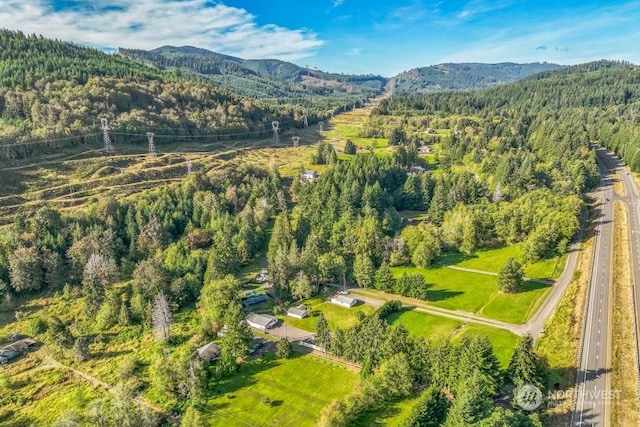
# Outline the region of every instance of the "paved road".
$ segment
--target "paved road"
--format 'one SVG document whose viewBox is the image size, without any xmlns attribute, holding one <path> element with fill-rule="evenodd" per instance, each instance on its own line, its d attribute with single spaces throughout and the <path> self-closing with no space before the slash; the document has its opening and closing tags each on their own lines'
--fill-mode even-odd
<svg viewBox="0 0 640 427">
<path fill-rule="evenodd" d="M 614 196 L 610 171 L 600 162 L 601 178 L 599 214 L 596 226 L 595 245 L 591 276 L 589 286 L 584 327 L 581 343 L 576 384 L 576 400 L 571 422 L 572 426 L 610 426 L 611 380 L 611 324 L 612 304 L 610 304 L 612 288 L 613 222 L 613 200 Z M 603 150 L 598 150 L 598 157 L 606 160 L 607 156 Z"/>
</svg>

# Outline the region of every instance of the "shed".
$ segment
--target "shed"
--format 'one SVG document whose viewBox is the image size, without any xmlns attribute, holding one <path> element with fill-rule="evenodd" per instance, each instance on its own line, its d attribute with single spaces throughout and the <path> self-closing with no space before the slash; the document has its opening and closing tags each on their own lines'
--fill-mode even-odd
<svg viewBox="0 0 640 427">
<path fill-rule="evenodd" d="M 421 145 L 421 146 L 417 148 L 417 153 L 421 155 L 423 155 L 431 153 L 431 148 L 425 145 Z"/>
<path fill-rule="evenodd" d="M 0 364 L 5 364 L 10 360 L 22 354 L 27 352 L 28 348 L 33 345 L 37 344 L 37 341 L 30 338 L 27 338 L 20 340 L 13 343 L 0 348 Z"/>
<path fill-rule="evenodd" d="M 307 308 L 303 305 L 300 305 L 296 307 L 292 307 L 288 309 L 287 314 L 288 316 L 300 319 L 302 319 L 308 316 L 308 312 Z"/>
<path fill-rule="evenodd" d="M 308 181 L 313 181 L 318 178 L 318 174 L 317 171 L 313 170 L 306 170 L 301 174 L 301 178 Z"/>
<path fill-rule="evenodd" d="M 412 166 L 410 169 L 409 174 L 419 174 L 425 172 L 426 170 L 424 167 L 420 166 Z"/>
<path fill-rule="evenodd" d="M 331 303 L 345 307 L 350 308 L 356 305 L 356 304 L 360 301 L 356 299 L 345 295 L 336 294 L 331 297 L 330 301 Z"/>
<path fill-rule="evenodd" d="M 219 358 L 221 354 L 221 348 L 216 344 L 211 342 L 197 349 L 198 356 L 206 362 L 210 362 Z"/>
<path fill-rule="evenodd" d="M 278 319 L 274 316 L 263 314 L 249 313 L 245 319 L 250 327 L 260 330 L 265 331 L 273 326 L 277 323 Z"/>
</svg>

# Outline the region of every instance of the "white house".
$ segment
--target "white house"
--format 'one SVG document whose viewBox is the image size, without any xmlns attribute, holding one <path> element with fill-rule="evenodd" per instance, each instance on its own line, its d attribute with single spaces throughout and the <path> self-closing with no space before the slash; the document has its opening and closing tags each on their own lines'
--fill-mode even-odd
<svg viewBox="0 0 640 427">
<path fill-rule="evenodd" d="M 426 170 L 424 167 L 420 166 L 412 166 L 409 171 L 408 174 L 420 174 L 425 172 Z"/>
<path fill-rule="evenodd" d="M 249 313 L 245 319 L 248 325 L 253 328 L 258 330 L 265 331 L 273 326 L 277 323 L 278 319 L 274 316 L 263 314 Z"/>
<path fill-rule="evenodd" d="M 417 148 L 417 153 L 420 155 L 425 155 L 431 153 L 431 148 L 425 145 L 421 145 L 421 146 Z"/>
<path fill-rule="evenodd" d="M 300 175 L 301 179 L 308 181 L 313 181 L 318 178 L 318 174 L 317 171 L 313 170 L 306 170 Z"/>
<path fill-rule="evenodd" d="M 348 308 L 350 308 L 356 305 L 359 301 L 359 300 L 350 297 L 345 295 L 336 294 L 331 297 L 330 302 L 334 304 L 342 306 Z"/>
<path fill-rule="evenodd" d="M 307 308 L 303 305 L 300 305 L 296 307 L 292 307 L 288 309 L 287 314 L 288 316 L 296 318 L 301 319 L 305 318 L 308 314 L 308 312 Z"/>
</svg>

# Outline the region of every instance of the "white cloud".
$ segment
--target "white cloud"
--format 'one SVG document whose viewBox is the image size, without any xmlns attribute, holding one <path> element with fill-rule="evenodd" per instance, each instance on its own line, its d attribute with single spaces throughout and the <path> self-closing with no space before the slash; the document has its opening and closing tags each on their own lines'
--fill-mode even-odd
<svg viewBox="0 0 640 427">
<path fill-rule="evenodd" d="M 352 48 L 345 53 L 348 55 L 359 55 L 361 53 L 362 49 L 363 48 Z"/>
<path fill-rule="evenodd" d="M 345 1 L 346 0 L 332 0 L 332 3 L 333 7 L 338 7 L 342 5 Z"/>
<path fill-rule="evenodd" d="M 316 48 L 324 44 L 316 34 L 305 29 L 290 29 L 274 25 L 257 25 L 255 17 L 244 9 L 232 7 L 206 0 L 111 0 L 108 6 L 101 0 L 78 1 L 75 6 L 57 10 L 53 6 L 55 0 L 0 0 L 0 21 L 4 27 L 101 48 L 120 47 L 150 49 L 169 44 L 179 46 L 190 45 L 244 58 L 274 58 L 291 61 L 313 55 Z"/>
</svg>

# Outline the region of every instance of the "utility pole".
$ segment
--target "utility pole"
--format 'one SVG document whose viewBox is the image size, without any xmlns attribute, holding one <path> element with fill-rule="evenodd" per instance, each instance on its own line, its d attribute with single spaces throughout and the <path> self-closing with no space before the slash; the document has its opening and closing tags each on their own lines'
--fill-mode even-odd
<svg viewBox="0 0 640 427">
<path fill-rule="evenodd" d="M 279 133 L 278 135 L 279 129 L 279 122 L 277 121 L 272 121 L 273 137 L 275 144 L 279 145 L 280 144 Z"/>
<path fill-rule="evenodd" d="M 322 136 L 323 132 L 324 123 L 325 122 L 321 121 L 318 123 L 319 127 L 319 131 Z"/>
<path fill-rule="evenodd" d="M 300 138 L 299 136 L 293 136 L 291 138 L 293 142 L 293 147 L 296 148 L 299 146 L 299 142 Z"/>
<path fill-rule="evenodd" d="M 304 114 L 304 128 L 308 128 L 308 116 L 306 112 Z"/>
<path fill-rule="evenodd" d="M 154 133 L 150 132 L 147 132 L 146 135 L 148 139 L 149 151 L 149 155 L 152 157 L 157 157 L 157 155 L 154 142 Z"/>
<path fill-rule="evenodd" d="M 187 174 L 190 175 L 191 175 L 192 171 L 192 164 L 191 159 L 187 158 L 186 164 L 187 166 Z"/>
<path fill-rule="evenodd" d="M 109 129 L 108 125 L 107 118 L 101 118 L 101 128 L 102 130 L 105 149 L 105 152 L 110 153 L 114 152 L 114 149 L 110 139 L 109 132 L 108 134 Z"/>
</svg>

